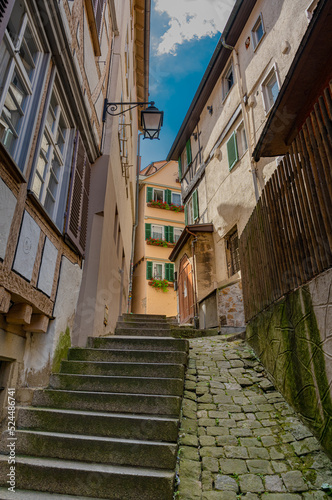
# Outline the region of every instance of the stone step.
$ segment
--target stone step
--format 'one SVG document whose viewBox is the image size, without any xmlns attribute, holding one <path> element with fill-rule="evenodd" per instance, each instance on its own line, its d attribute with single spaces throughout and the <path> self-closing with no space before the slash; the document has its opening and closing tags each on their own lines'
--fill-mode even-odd
<svg viewBox="0 0 332 500">
<path fill-rule="evenodd" d="M 146 327 L 142 328 L 137 326 L 130 327 L 130 326 L 125 325 L 120 327 L 116 326 L 114 335 L 117 336 L 119 335 L 124 336 L 136 336 L 159 337 L 168 337 L 172 336 L 172 329 L 154 328 Z"/>
<path fill-rule="evenodd" d="M 25 407 L 18 407 L 17 420 L 17 425 L 18 429 L 26 429 L 55 432 L 65 429 L 67 433 L 76 434 L 91 434 L 95 436 L 99 436 L 129 439 L 135 439 L 173 442 L 177 442 L 179 420 L 177 418 L 163 417 L 156 415 L 135 415 L 116 413 L 109 413 L 93 411 L 74 410 Z"/>
<path fill-rule="evenodd" d="M 149 322 L 143 321 L 118 321 L 116 326 L 118 330 L 123 329 L 121 328 L 133 329 L 138 328 L 143 330 L 144 329 L 155 329 L 168 331 L 172 328 L 171 327 L 167 322 L 163 322 L 157 321 L 158 322 L 150 321 Z"/>
<path fill-rule="evenodd" d="M 58 494 L 82 496 L 96 498 L 96 492 L 99 499 L 120 500 L 136 500 L 140 499 L 149 500 L 172 500 L 173 496 L 174 473 L 169 471 L 109 465 L 79 462 L 55 459 L 50 459 L 30 457 L 20 457 L 16 456 L 16 485 L 18 489 L 24 489 L 42 491 L 53 493 L 56 499 Z M 7 481 L 8 467 L 7 456 L 0 456 L 0 485 L 5 486 Z"/>
<path fill-rule="evenodd" d="M 105 412 L 119 412 L 124 413 L 147 414 L 165 415 L 175 417 L 179 417 L 181 402 L 181 398 L 177 396 L 157 395 L 150 395 L 114 393 L 79 391 L 67 391 L 48 389 L 36 390 L 33 397 L 33 406 L 82 410 L 92 410 Z"/>
<path fill-rule="evenodd" d="M 119 317 L 119 321 L 123 321 L 121 320 L 128 321 L 155 321 L 153 322 L 160 321 L 167 321 L 166 319 L 166 315 L 162 315 L 144 314 L 128 314 L 126 313 Z"/>
<path fill-rule="evenodd" d="M 92 348 L 106 349 L 133 350 L 166 351 L 182 351 L 189 352 L 189 344 L 188 340 L 179 339 L 175 339 L 172 337 L 158 337 L 136 336 L 137 337 L 129 336 L 124 336 L 116 335 L 118 336 L 106 337 L 89 337 L 88 340 L 87 347 Z"/>
<path fill-rule="evenodd" d="M 8 491 L 8 489 L 0 487 L 0 499 L 3 500 L 99 500 L 95 497 L 89 497 L 66 495 L 57 494 L 56 497 L 51 493 L 15 489 L 15 493 Z"/>
<path fill-rule="evenodd" d="M 133 377 L 121 377 L 107 376 L 85 375 L 57 374 L 53 374 L 50 378 L 49 386 L 54 389 L 71 390 L 106 392 L 134 394 L 149 394 L 172 395 L 182 396 L 183 392 L 183 380 L 179 379 L 165 378 Z"/>
<path fill-rule="evenodd" d="M 71 360 L 94 361 L 106 361 L 110 362 L 114 361 L 132 363 L 165 363 L 186 364 L 187 359 L 187 355 L 185 352 L 171 351 L 150 351 L 132 350 L 124 351 L 109 349 L 70 348 L 68 352 L 68 359 Z"/>
<path fill-rule="evenodd" d="M 62 361 L 61 366 L 61 373 L 74 374 L 120 376 L 142 377 L 171 378 L 184 378 L 184 366 L 179 364 L 153 363 L 136 363 L 113 362 L 72 361 Z"/>
<path fill-rule="evenodd" d="M 41 431 L 17 430 L 16 435 L 17 439 L 15 449 L 16 455 L 27 455 L 37 457 L 45 457 L 59 459 L 99 463 L 106 463 L 110 465 L 121 465 L 163 469 L 174 469 L 176 464 L 177 444 L 153 441 L 132 440 L 115 438 L 57 433 Z M 5 438 L 0 447 L 2 453 L 6 452 L 8 434 L 4 433 Z"/>
</svg>

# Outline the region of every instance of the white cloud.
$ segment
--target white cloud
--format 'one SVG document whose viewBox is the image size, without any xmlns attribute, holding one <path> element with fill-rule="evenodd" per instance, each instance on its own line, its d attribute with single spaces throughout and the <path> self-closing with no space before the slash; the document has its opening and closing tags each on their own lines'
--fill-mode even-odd
<svg viewBox="0 0 332 500">
<path fill-rule="evenodd" d="M 168 54 L 176 54 L 177 46 L 187 41 L 206 37 L 210 37 L 223 30 L 235 2 L 235 0 L 155 0 L 154 7 L 157 13 L 168 15 L 170 19 L 167 31 L 161 36 L 157 51 L 157 55 Z"/>
</svg>

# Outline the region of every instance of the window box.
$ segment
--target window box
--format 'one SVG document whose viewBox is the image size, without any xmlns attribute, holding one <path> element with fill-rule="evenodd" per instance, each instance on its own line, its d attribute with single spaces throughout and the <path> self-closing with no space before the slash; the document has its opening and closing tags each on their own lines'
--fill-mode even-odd
<svg viewBox="0 0 332 500">
<path fill-rule="evenodd" d="M 147 245 L 160 246 L 167 248 L 173 248 L 175 245 L 175 243 L 167 242 L 166 240 L 153 238 L 147 238 L 146 241 Z"/>
<path fill-rule="evenodd" d="M 151 286 L 157 290 L 162 290 L 163 292 L 167 292 L 169 287 L 174 287 L 173 282 L 170 282 L 165 279 L 161 280 L 162 279 L 153 279 L 149 281 L 148 282 L 149 286 Z"/>
<path fill-rule="evenodd" d="M 184 207 L 183 205 L 179 205 L 179 206 L 172 203 L 168 204 L 167 202 L 157 201 L 152 200 L 147 203 L 147 206 L 150 207 L 162 209 L 169 210 L 176 212 L 184 212 Z"/>
</svg>

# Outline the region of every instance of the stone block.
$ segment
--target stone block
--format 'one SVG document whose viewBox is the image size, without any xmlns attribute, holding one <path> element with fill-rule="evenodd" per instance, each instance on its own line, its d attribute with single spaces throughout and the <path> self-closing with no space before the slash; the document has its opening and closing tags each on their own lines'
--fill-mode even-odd
<svg viewBox="0 0 332 500">
<path fill-rule="evenodd" d="M 202 463 L 203 471 L 206 470 L 213 472 L 218 472 L 219 470 L 218 459 L 213 457 L 203 457 L 202 459 Z"/>
<path fill-rule="evenodd" d="M 299 471 L 290 471 L 282 474 L 282 478 L 284 483 L 286 487 L 289 492 L 299 492 L 306 491 L 308 490 L 308 486 L 305 482 L 301 472 Z"/>
<path fill-rule="evenodd" d="M 186 459 L 181 459 L 180 461 L 179 468 L 179 472 L 182 482 L 182 478 L 192 478 L 198 480 L 199 480 L 201 472 L 201 466 L 200 462 L 195 461 Z"/>
<path fill-rule="evenodd" d="M 239 487 L 236 481 L 232 477 L 225 475 L 218 475 L 215 479 L 215 488 L 216 490 L 227 491 L 233 491 L 237 493 L 239 489 Z"/>
<path fill-rule="evenodd" d="M 9 310 L 8 314 L 6 315 L 6 319 L 8 323 L 16 324 L 21 325 L 26 325 L 30 324 L 33 310 L 31 305 L 24 303 L 17 303 L 12 306 Z"/>
<path fill-rule="evenodd" d="M 241 492 L 245 493 L 249 492 L 256 493 L 260 493 L 264 491 L 265 491 L 262 481 L 260 477 L 254 474 L 246 474 L 244 475 L 240 475 L 239 479 Z"/>
<path fill-rule="evenodd" d="M 265 460 L 254 459 L 252 460 L 247 460 L 247 465 L 250 472 L 254 474 L 273 474 L 273 471 L 269 461 Z"/>
<path fill-rule="evenodd" d="M 31 318 L 30 324 L 24 326 L 24 330 L 28 332 L 39 333 L 46 333 L 47 331 L 48 326 L 49 322 L 49 318 L 45 315 L 41 314 L 33 314 Z"/>
<path fill-rule="evenodd" d="M 264 479 L 265 483 L 265 487 L 266 491 L 273 492 L 285 492 L 286 490 L 281 478 L 277 475 L 266 475 Z"/>
<path fill-rule="evenodd" d="M 247 448 L 246 448 L 242 446 L 225 446 L 224 449 L 226 458 L 234 458 L 245 459 L 249 458 L 248 452 Z"/>
<path fill-rule="evenodd" d="M 0 314 L 5 314 L 9 311 L 11 300 L 11 295 L 4 287 L 0 286 Z"/>
<path fill-rule="evenodd" d="M 224 474 L 246 474 L 248 471 L 245 460 L 235 459 L 220 459 L 219 462 L 220 467 L 220 471 Z"/>
</svg>

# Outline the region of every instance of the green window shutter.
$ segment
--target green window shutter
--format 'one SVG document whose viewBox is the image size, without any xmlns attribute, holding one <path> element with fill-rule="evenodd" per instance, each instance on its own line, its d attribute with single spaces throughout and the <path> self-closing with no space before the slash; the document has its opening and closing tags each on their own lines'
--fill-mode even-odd
<svg viewBox="0 0 332 500">
<path fill-rule="evenodd" d="M 184 209 L 185 219 L 185 224 L 187 227 L 188 223 L 188 209 L 186 205 L 185 205 Z"/>
<path fill-rule="evenodd" d="M 145 226 L 145 239 L 151 238 L 151 225 L 150 223 L 146 223 Z"/>
<path fill-rule="evenodd" d="M 182 176 L 182 170 L 181 155 L 178 159 L 178 165 L 179 179 L 181 182 Z"/>
<path fill-rule="evenodd" d="M 236 136 L 236 132 L 234 132 L 230 138 L 227 143 L 227 152 L 228 158 L 229 170 L 231 170 L 237 162 L 238 160 L 238 153 Z"/>
<path fill-rule="evenodd" d="M 172 281 L 173 283 L 174 279 L 174 264 L 171 264 L 170 262 L 169 267 L 169 281 Z"/>
<path fill-rule="evenodd" d="M 170 265 L 169 263 L 165 263 L 165 279 L 168 281 L 170 281 Z"/>
<path fill-rule="evenodd" d="M 168 226 L 164 226 L 164 237 L 165 241 L 169 241 L 169 228 Z"/>
<path fill-rule="evenodd" d="M 148 280 L 152 279 L 153 275 L 153 263 L 148 261 L 146 264 L 146 277 Z"/>
<path fill-rule="evenodd" d="M 189 139 L 186 144 L 187 160 L 188 166 L 192 161 L 192 157 L 191 146 L 190 139 Z"/>
<path fill-rule="evenodd" d="M 149 202 L 151 202 L 153 199 L 153 188 L 151 187 L 147 187 L 147 197 L 146 201 Z"/>
<path fill-rule="evenodd" d="M 196 189 L 193 194 L 192 199 L 193 197 L 193 217 L 195 221 L 197 219 L 199 215 L 198 208 L 198 194 L 197 189 Z"/>
<path fill-rule="evenodd" d="M 166 203 L 170 204 L 171 202 L 171 190 L 167 189 L 165 191 L 165 199 Z"/>
<path fill-rule="evenodd" d="M 169 241 L 170 243 L 174 243 L 174 228 L 173 226 L 169 226 L 168 228 L 169 236 Z"/>
</svg>

